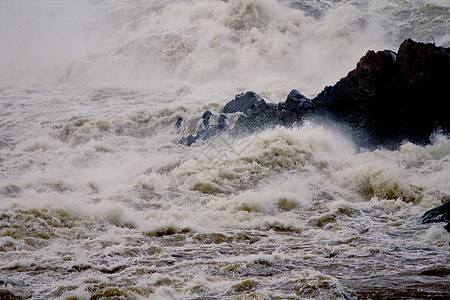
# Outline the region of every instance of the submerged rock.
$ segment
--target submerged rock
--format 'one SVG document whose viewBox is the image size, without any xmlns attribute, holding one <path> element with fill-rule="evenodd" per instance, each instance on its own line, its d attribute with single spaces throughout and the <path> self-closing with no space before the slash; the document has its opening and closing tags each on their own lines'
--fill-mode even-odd
<svg viewBox="0 0 450 300">
<path fill-rule="evenodd" d="M 213 114 L 207 110 L 202 117 L 204 126 L 198 130 L 197 134 L 183 138 L 180 143 L 190 145 L 194 142 L 214 136 L 230 128 L 233 133 L 249 133 L 275 125 L 288 126 L 301 123 L 305 117 L 314 116 L 320 119 L 326 118 L 350 127 L 355 135 L 360 132 L 357 143 L 372 148 L 381 147 L 396 148 L 406 140 L 421 144 L 429 143 L 431 134 L 437 129 L 450 133 L 450 100 L 446 86 L 450 83 L 450 48 L 437 47 L 433 44 L 418 43 L 408 39 L 402 43 L 397 54 L 389 50 L 375 52 L 370 50 L 360 60 L 355 68 L 333 86 L 328 86 L 312 100 L 308 99 L 297 90 L 292 90 L 285 101 L 277 104 L 267 102 L 254 92 L 242 93 L 226 104 L 221 115 L 223 122 L 218 125 L 209 125 L 209 119 Z M 240 113 L 232 129 L 226 122 L 227 114 Z"/>
<path fill-rule="evenodd" d="M 450 231 L 450 200 L 440 206 L 432 209 L 426 212 L 419 220 L 421 223 L 442 222 L 448 222 L 448 224 L 444 227 L 449 233 Z"/>
</svg>

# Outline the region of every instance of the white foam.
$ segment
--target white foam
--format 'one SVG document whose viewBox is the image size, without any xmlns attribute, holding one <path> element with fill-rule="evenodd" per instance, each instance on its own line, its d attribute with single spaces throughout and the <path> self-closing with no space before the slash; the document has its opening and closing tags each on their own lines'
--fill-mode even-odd
<svg viewBox="0 0 450 300">
<path fill-rule="evenodd" d="M 416 219 L 427 210 L 441 204 L 450 194 L 449 169 L 450 142 L 448 137 L 436 134 L 431 146 L 405 144 L 397 151 L 380 150 L 359 152 L 341 130 L 308 122 L 299 127 L 270 129 L 243 137 L 225 135 L 188 147 L 177 144 L 180 138 L 194 131 L 205 108 L 217 113 L 236 94 L 252 88 L 270 102 L 283 101 L 289 89 L 296 88 L 311 96 L 349 71 L 367 49 L 395 48 L 421 17 L 433 17 L 433 22 L 416 30 L 417 36 L 436 34 L 437 43 L 447 37 L 438 27 L 446 22 L 442 9 L 415 3 L 384 1 L 315 1 L 316 12 L 290 8 L 292 1 L 247 0 L 213 1 L 43 1 L 36 3 L 7 0 L 0 4 L 0 38 L 11 43 L 1 43 L 0 134 L 0 201 L 2 229 L 1 245 L 6 257 L 0 268 L 9 268 L 13 282 L 24 282 L 30 267 L 42 268 L 27 286 L 16 285 L 28 296 L 36 289 L 48 298 L 76 296 L 80 298 L 92 296 L 92 288 L 134 282 L 147 296 L 184 298 L 198 296 L 195 291 L 219 297 L 227 290 L 258 286 L 260 297 L 296 298 L 293 290 L 316 284 L 329 287 L 318 294 L 326 298 L 349 292 L 332 276 L 302 267 L 302 259 L 322 266 L 326 255 L 355 259 L 371 255 L 375 261 L 398 246 L 444 256 L 448 253 L 448 236 L 441 225 L 419 225 Z M 259 260 L 282 274 L 261 278 L 231 278 L 234 267 L 246 274 Z M 131 265 L 121 272 L 105 275 L 112 267 L 124 262 Z M 163 275 L 177 284 L 153 286 Z M 69 279 L 73 279 L 73 290 L 58 291 Z M 183 126 L 178 134 L 174 124 L 179 116 L 184 117 Z M 203 242 L 202 235 L 220 237 L 212 243 Z M 413 250 L 401 254 L 410 260 Z M 63 269 L 64 280 L 54 275 Z M 386 271 L 399 271 L 393 264 Z M 260 251 L 249 255 L 238 251 Z M 28 271 L 14 271 L 15 265 Z M 14 27 L 16 36 L 8 38 Z M 288 284 L 290 291 L 279 290 Z M 395 21 L 397 13 L 405 17 Z M 22 79 L 29 83 L 20 87 Z"/>
</svg>

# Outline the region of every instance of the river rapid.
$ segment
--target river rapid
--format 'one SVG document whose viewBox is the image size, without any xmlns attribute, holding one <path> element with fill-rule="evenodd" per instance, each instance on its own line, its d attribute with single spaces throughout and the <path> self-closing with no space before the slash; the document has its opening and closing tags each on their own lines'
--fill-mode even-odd
<svg viewBox="0 0 450 300">
<path fill-rule="evenodd" d="M 406 141 L 396 151 L 383 149 L 370 150 L 357 147 L 347 129 L 311 120 L 292 128 L 279 127 L 239 136 L 224 135 L 188 147 L 177 143 L 182 137 L 195 132 L 206 109 L 217 114 L 234 95 L 252 89 L 269 102 L 282 102 L 294 87 L 310 98 L 348 73 L 368 50 L 396 49 L 406 37 L 450 48 L 450 5 L 449 1 L 333 0 L 316 1 L 272 0 L 137 0 L 58 0 L 0 0 L 0 288 L 24 299 L 310 299 L 450 298 L 450 235 L 441 224 L 420 224 L 417 219 L 427 210 L 443 203 L 450 197 L 450 137 L 436 131 L 430 145 L 416 145 Z M 184 120 L 180 129 L 174 126 L 180 116 Z"/>
</svg>

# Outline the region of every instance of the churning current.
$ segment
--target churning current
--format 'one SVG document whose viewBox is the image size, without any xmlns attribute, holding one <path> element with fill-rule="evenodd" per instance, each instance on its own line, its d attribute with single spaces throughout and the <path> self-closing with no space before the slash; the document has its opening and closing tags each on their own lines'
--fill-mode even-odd
<svg viewBox="0 0 450 300">
<path fill-rule="evenodd" d="M 450 235 L 441 224 L 419 224 L 418 218 L 427 210 L 450 198 L 450 138 L 436 131 L 430 145 L 417 145 L 406 142 L 396 151 L 358 149 L 344 130 L 331 124 L 309 122 L 290 128 L 278 127 L 243 136 L 222 135 L 190 147 L 178 144 L 180 138 L 196 131 L 204 110 L 218 112 L 237 94 L 251 89 L 272 102 L 284 101 L 289 91 L 295 88 L 312 97 L 347 74 L 367 50 L 396 49 L 406 37 L 450 47 L 450 5 L 448 1 L 288 0 L 112 0 L 45 0 L 39 1 L 1 0 L 0 11 L 0 294 L 13 294 L 20 299 L 265 299 L 450 298 Z M 185 121 L 179 129 L 174 126 L 180 116 Z"/>
</svg>

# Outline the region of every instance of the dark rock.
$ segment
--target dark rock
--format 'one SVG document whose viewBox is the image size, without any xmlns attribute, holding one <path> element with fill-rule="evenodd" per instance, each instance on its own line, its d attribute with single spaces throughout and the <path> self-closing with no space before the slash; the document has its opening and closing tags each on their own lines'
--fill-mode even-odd
<svg viewBox="0 0 450 300">
<path fill-rule="evenodd" d="M 224 129 L 228 126 L 227 119 L 228 119 L 227 115 L 222 113 L 223 114 L 220 114 L 218 121 L 218 128 L 220 129 Z"/>
<path fill-rule="evenodd" d="M 214 136 L 228 129 L 228 124 L 227 120 L 228 118 L 226 114 L 220 114 L 217 120 L 217 125 L 211 125 L 211 118 L 217 118 L 214 114 L 207 109 L 202 116 L 202 124 L 194 137 L 194 135 L 189 135 L 186 137 L 184 137 L 178 142 L 187 146 L 191 146 L 192 144 L 201 140 L 205 140 Z"/>
<path fill-rule="evenodd" d="M 243 114 L 238 118 L 233 129 L 234 132 L 243 133 L 251 133 L 257 130 L 261 130 L 269 127 L 273 127 L 278 125 L 283 126 L 291 126 L 296 123 L 301 123 L 303 119 L 309 114 L 315 111 L 315 106 L 311 101 L 296 90 L 292 90 L 287 97 L 286 101 L 277 104 L 273 103 L 267 103 L 257 95 L 251 92 L 253 96 L 257 96 L 257 101 L 253 98 L 249 98 L 243 97 L 238 99 L 249 102 L 249 104 L 242 106 L 246 107 Z M 226 105 L 228 105 L 236 100 L 233 100 Z"/>
<path fill-rule="evenodd" d="M 190 146 L 197 141 L 197 137 L 190 134 L 190 135 L 186 136 L 188 137 L 184 137 L 178 142 L 181 144 L 188 146 Z"/>
<path fill-rule="evenodd" d="M 196 142 L 212 137 L 228 129 L 229 129 L 228 118 L 227 114 L 236 113 L 241 113 L 234 123 L 232 130 L 232 134 L 246 134 L 269 127 L 272 127 L 277 125 L 290 126 L 299 121 L 309 113 L 316 111 L 314 105 L 311 101 L 296 90 L 292 90 L 288 96 L 286 102 L 282 102 L 278 104 L 268 103 L 258 95 L 251 91 L 236 95 L 234 100 L 232 100 L 225 105 L 223 112 L 218 116 L 218 125 L 212 125 L 210 119 L 215 116 L 209 111 L 205 111 L 202 117 L 202 122 L 203 126 L 197 131 L 196 135 L 190 135 L 181 139 L 179 143 L 189 146 Z"/>
<path fill-rule="evenodd" d="M 0 299 L 5 300 L 17 300 L 22 299 L 17 296 L 14 295 L 11 291 L 4 289 L 0 289 Z"/>
<path fill-rule="evenodd" d="M 175 127 L 178 133 L 181 131 L 181 127 L 183 120 L 184 119 L 180 116 L 179 118 L 178 116 L 176 123 L 175 122 Z"/>
<path fill-rule="evenodd" d="M 402 43 L 397 54 L 389 50 L 375 52 L 370 50 L 360 60 L 355 68 L 333 86 L 328 86 L 312 100 L 308 99 L 297 90 L 292 90 L 285 101 L 277 104 L 267 102 L 255 93 L 250 91 L 236 95 L 234 99 L 226 104 L 219 118 L 218 125 L 210 125 L 210 119 L 214 115 L 208 110 L 203 115 L 203 125 L 195 136 L 185 137 L 179 142 L 188 145 L 199 140 L 204 140 L 228 129 L 227 114 L 242 113 L 235 122 L 232 133 L 250 133 L 276 125 L 289 126 L 301 123 L 305 117 L 314 116 L 317 120 L 330 119 L 344 126 L 357 140 L 358 145 L 373 148 L 380 147 L 397 148 L 406 140 L 420 144 L 429 143 L 431 134 L 438 129 L 446 133 L 450 132 L 450 99 L 447 95 L 447 86 L 450 82 L 450 48 L 437 47 L 433 44 L 418 43 L 408 39 Z"/>
<path fill-rule="evenodd" d="M 449 222 L 450 220 L 450 200 L 438 207 L 432 209 L 426 212 L 420 219 L 421 223 L 440 222 Z"/>
<path fill-rule="evenodd" d="M 258 95 L 251 91 L 249 91 L 244 94 L 242 93 L 235 96 L 235 99 L 227 103 L 223 109 L 223 113 L 232 113 L 239 112 L 246 113 L 249 109 L 256 108 L 260 108 L 264 109 L 266 106 L 266 102 Z"/>
<path fill-rule="evenodd" d="M 214 115 L 208 110 L 206 110 L 203 115 L 202 117 L 203 121 L 203 124 L 206 128 L 209 124 L 210 117 Z"/>
<path fill-rule="evenodd" d="M 450 200 L 440 206 L 432 209 L 426 212 L 419 220 L 421 223 L 442 222 L 449 222 L 444 228 L 449 232 L 450 232 Z"/>
<path fill-rule="evenodd" d="M 295 89 L 289 93 L 285 102 L 285 108 L 299 113 L 310 112 L 314 112 L 315 110 L 315 106 L 310 99 L 307 98 L 297 90 Z"/>
<path fill-rule="evenodd" d="M 418 43 L 408 39 L 401 44 L 398 55 L 388 50 L 376 52 L 370 51 L 360 60 L 355 69 L 333 86 L 326 87 L 313 101 L 320 114 L 329 115 L 335 120 L 348 124 L 367 133 L 371 144 L 376 147 L 381 146 L 393 148 L 398 147 L 404 139 L 417 143 L 428 143 L 430 136 L 438 126 L 445 131 L 450 131 L 450 120 L 448 113 L 450 106 L 447 94 L 447 86 L 450 82 L 450 53 L 448 49 L 429 44 Z"/>
</svg>

